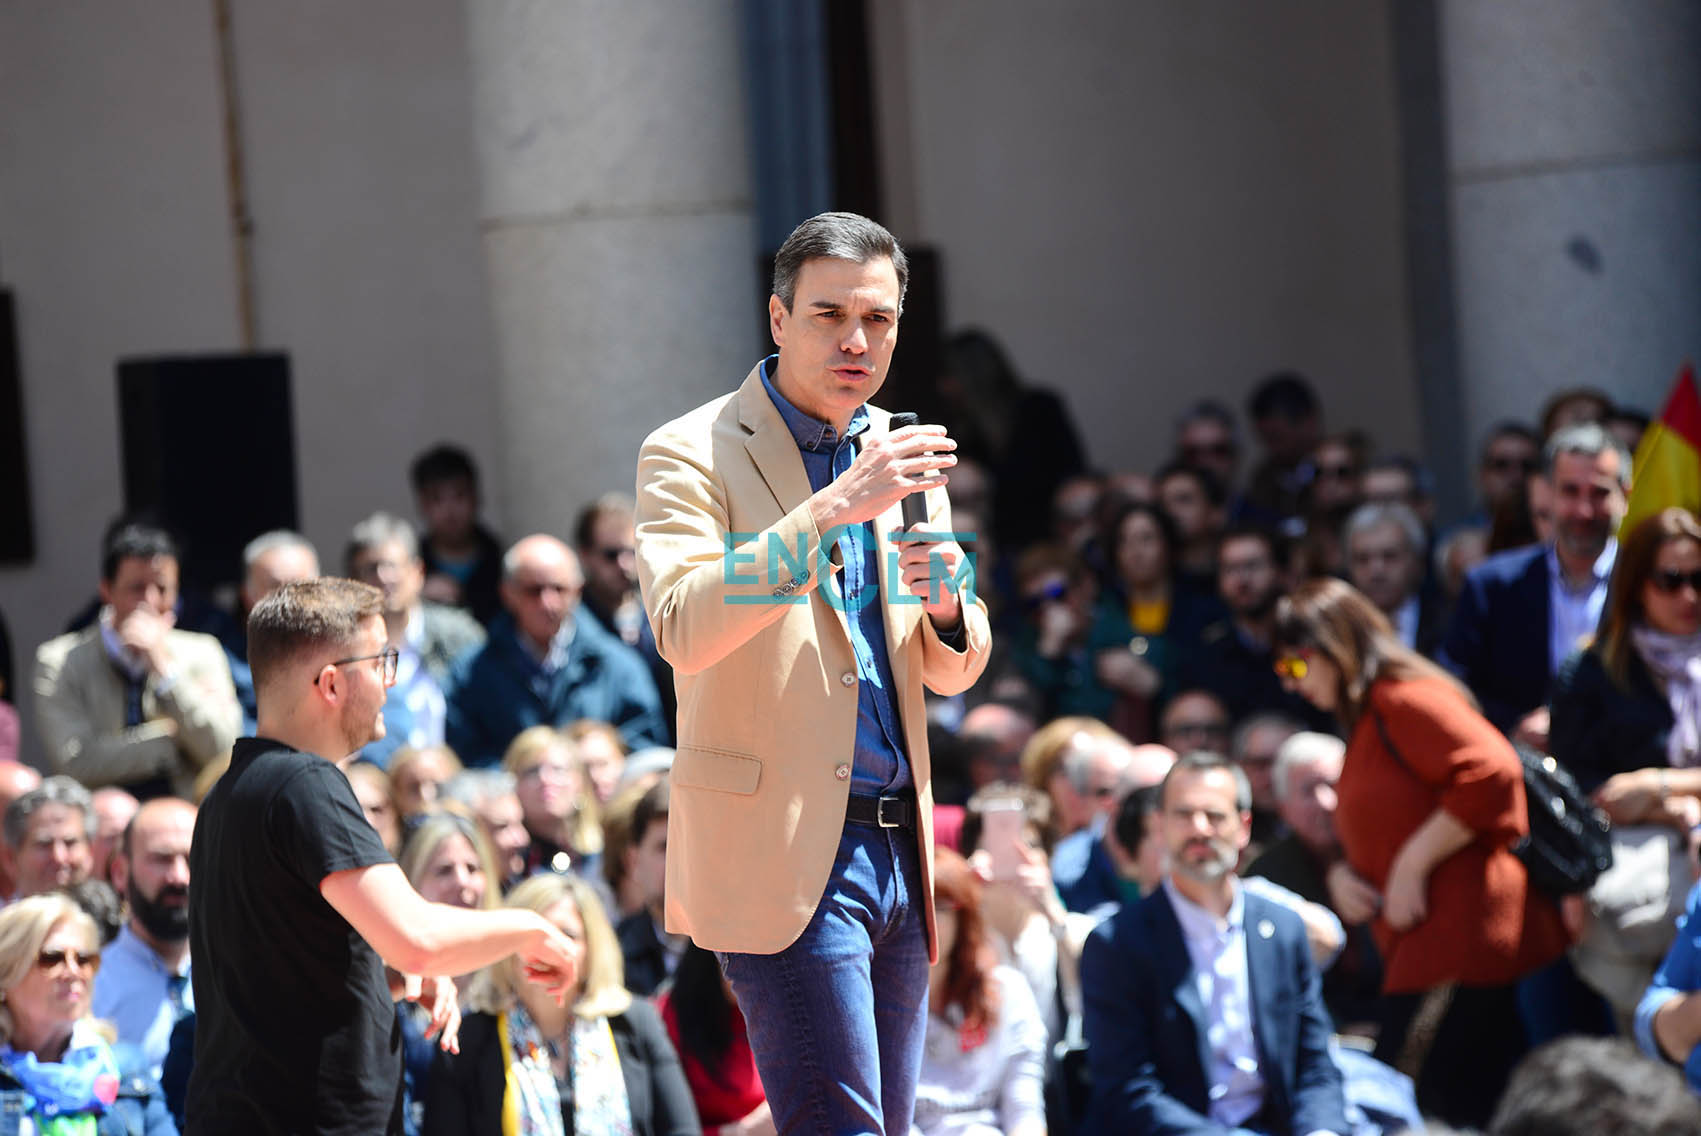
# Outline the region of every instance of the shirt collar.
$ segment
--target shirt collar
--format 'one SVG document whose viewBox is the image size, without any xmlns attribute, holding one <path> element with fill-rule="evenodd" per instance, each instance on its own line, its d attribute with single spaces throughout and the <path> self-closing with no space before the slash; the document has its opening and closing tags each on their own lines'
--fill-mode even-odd
<svg viewBox="0 0 1701 1136">
<path fill-rule="evenodd" d="M 1592 566 L 1593 587 L 1608 583 L 1615 563 L 1618 544 L 1615 538 L 1610 538 Z M 1551 577 L 1559 586 L 1568 588 L 1562 568 L 1559 562 L 1555 544 L 1549 543 L 1546 549 L 1546 558 Z"/>
<path fill-rule="evenodd" d="M 190 960 L 187 954 L 178 970 L 174 971 L 167 967 L 163 959 L 134 932 L 128 920 L 122 927 L 108 950 L 129 954 L 163 974 L 180 976 L 189 972 Z"/>
<path fill-rule="evenodd" d="M 836 428 L 803 412 L 781 394 L 770 378 L 770 373 L 777 364 L 778 355 L 771 355 L 761 363 L 759 370 L 766 391 L 802 451 L 835 450 L 840 440 Z M 844 437 L 853 437 L 868 429 L 870 422 L 865 404 L 855 410 Z"/>
<path fill-rule="evenodd" d="M 1233 898 L 1226 916 L 1220 916 L 1188 899 L 1175 887 L 1171 878 L 1166 875 L 1162 883 L 1184 935 L 1187 939 L 1217 938 L 1227 931 L 1241 928 L 1244 916 L 1243 892 L 1237 880 L 1233 880 Z"/>
</svg>

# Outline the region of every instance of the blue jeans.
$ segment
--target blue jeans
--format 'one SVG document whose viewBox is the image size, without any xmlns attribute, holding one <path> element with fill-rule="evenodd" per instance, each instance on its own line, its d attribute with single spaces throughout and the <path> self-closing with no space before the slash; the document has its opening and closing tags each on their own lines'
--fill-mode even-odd
<svg viewBox="0 0 1701 1136">
<path fill-rule="evenodd" d="M 718 957 L 747 1022 L 749 1039 L 779 1133 L 806 1133 L 810 1136 L 908 1136 L 926 1026 L 929 968 L 915 834 L 906 828 L 885 829 L 846 823 L 824 898 L 798 940 L 772 956 L 720 951 Z"/>
</svg>

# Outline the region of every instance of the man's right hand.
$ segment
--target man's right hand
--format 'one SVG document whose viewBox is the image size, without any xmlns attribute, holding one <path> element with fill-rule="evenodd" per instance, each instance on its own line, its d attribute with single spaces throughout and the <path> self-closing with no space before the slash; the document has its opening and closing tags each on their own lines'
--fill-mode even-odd
<svg viewBox="0 0 1701 1136">
<path fill-rule="evenodd" d="M 538 933 L 529 945 L 517 952 L 524 976 L 527 980 L 545 987 L 547 993 L 557 1001 L 558 1005 L 564 1005 L 568 994 L 573 990 L 579 978 L 577 956 L 571 943 L 561 931 L 540 915 Z"/>
<path fill-rule="evenodd" d="M 948 480 L 943 471 L 956 464 L 955 443 L 940 425 L 917 425 L 869 438 L 848 471 L 811 497 L 809 504 L 818 527 L 823 533 L 838 525 L 860 524 L 875 518 L 913 492 L 944 486 Z"/>
</svg>

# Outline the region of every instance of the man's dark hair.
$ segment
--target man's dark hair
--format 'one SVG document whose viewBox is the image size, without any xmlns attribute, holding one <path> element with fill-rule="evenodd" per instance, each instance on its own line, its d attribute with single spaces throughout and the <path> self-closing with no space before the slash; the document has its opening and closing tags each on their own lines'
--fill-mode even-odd
<svg viewBox="0 0 1701 1136">
<path fill-rule="evenodd" d="M 1534 428 L 1524 423 L 1514 420 L 1502 420 L 1491 429 L 1484 440 L 1480 457 L 1486 459 L 1488 450 L 1493 442 L 1503 437 L 1517 437 L 1527 441 L 1539 449 L 1542 443 L 1542 438 Z"/>
<path fill-rule="evenodd" d="M 1223 549 L 1229 542 L 1237 540 L 1255 539 L 1264 543 L 1278 569 L 1285 565 L 1288 548 L 1286 542 L 1280 533 L 1269 527 L 1254 523 L 1243 522 L 1230 525 L 1219 534 L 1216 541 L 1216 550 L 1219 560 Z"/>
<path fill-rule="evenodd" d="M 364 620 L 383 615 L 383 593 L 377 588 L 356 581 L 329 577 L 287 583 L 254 605 L 246 624 L 249 660 L 257 693 L 262 695 L 267 684 L 303 656 L 313 653 L 324 654 L 326 663 L 353 643 Z"/>
<path fill-rule="evenodd" d="M 39 786 L 15 799 L 6 809 L 0 825 L 7 847 L 15 851 L 19 849 L 28 832 L 31 819 L 38 810 L 47 804 L 56 804 L 81 811 L 84 821 L 85 836 L 92 839 L 96 826 L 92 797 L 88 790 L 73 778 L 63 775 L 50 775 Z"/>
<path fill-rule="evenodd" d="M 576 547 L 582 551 L 591 548 L 595 526 L 607 515 L 619 514 L 631 517 L 635 515 L 636 506 L 632 496 L 620 493 L 608 493 L 598 498 L 583 509 L 577 517 L 574 528 L 574 539 Z"/>
<path fill-rule="evenodd" d="M 1160 813 L 1162 806 L 1162 784 L 1143 786 L 1126 794 L 1119 806 L 1113 825 L 1113 830 L 1117 843 L 1131 856 L 1136 854 L 1145 836 L 1149 818 Z"/>
<path fill-rule="evenodd" d="M 396 515 L 381 511 L 373 514 L 359 522 L 352 529 L 345 550 L 345 570 L 352 575 L 356 559 L 362 554 L 392 543 L 400 544 L 409 560 L 419 559 L 419 544 L 417 532 L 411 523 Z"/>
<path fill-rule="evenodd" d="M 1232 411 L 1220 401 L 1213 399 L 1202 399 L 1192 404 L 1177 418 L 1175 429 L 1177 434 L 1196 421 L 1210 421 L 1224 428 L 1238 444 L 1238 431 L 1236 419 Z"/>
<path fill-rule="evenodd" d="M 1491 1136 L 1598 1136 L 1615 1133 L 1635 1133 L 1639 1136 L 1690 1136 L 1701 1131 L 1701 1107 L 1677 1070 L 1647 1058 L 1622 1039 L 1572 1036 L 1543 1045 L 1526 1056 L 1513 1071 L 1487 1132 Z"/>
<path fill-rule="evenodd" d="M 454 480 L 465 480 L 476 492 L 479 480 L 476 466 L 467 450 L 448 443 L 440 443 L 416 457 L 410 468 L 410 483 L 416 493 L 435 485 Z"/>
<path fill-rule="evenodd" d="M 1209 471 L 1175 458 L 1160 467 L 1153 476 L 1153 486 L 1158 486 L 1173 477 L 1182 476 L 1189 477 L 1196 481 L 1213 508 L 1223 508 L 1227 502 L 1227 491 L 1221 480 Z"/>
<path fill-rule="evenodd" d="M 179 556 L 178 546 L 164 529 L 138 522 L 120 521 L 110 528 L 105 535 L 102 546 L 101 579 L 109 583 L 115 580 L 119 564 L 126 559 L 151 560 L 162 557 L 178 560 Z"/>
<path fill-rule="evenodd" d="M 1294 421 L 1320 413 L 1320 403 L 1309 381 L 1297 372 L 1285 371 L 1268 376 L 1255 387 L 1248 399 L 1248 416 L 1255 421 L 1278 416 Z"/>
<path fill-rule="evenodd" d="M 854 213 L 828 212 L 808 219 L 794 229 L 780 248 L 775 258 L 772 291 L 781 301 L 787 313 L 792 311 L 797 280 L 805 263 L 812 259 L 831 258 L 862 264 L 881 258 L 890 258 L 899 284 L 899 315 L 907 291 L 908 273 L 907 258 L 895 237 L 877 222 Z"/>
</svg>

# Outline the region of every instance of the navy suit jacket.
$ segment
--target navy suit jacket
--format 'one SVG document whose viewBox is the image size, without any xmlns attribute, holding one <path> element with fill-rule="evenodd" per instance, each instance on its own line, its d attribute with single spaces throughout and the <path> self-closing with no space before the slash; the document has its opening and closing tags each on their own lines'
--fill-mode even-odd
<svg viewBox="0 0 1701 1136">
<path fill-rule="evenodd" d="M 1509 732 L 1524 715 L 1548 703 L 1554 664 L 1550 657 L 1550 579 L 1545 544 L 1499 552 L 1468 573 L 1438 659 L 1476 695 L 1485 716 L 1504 732 Z"/>
<path fill-rule="evenodd" d="M 565 666 L 544 676 L 526 655 L 510 616 L 505 612 L 492 620 L 488 642 L 456 661 L 446 689 L 446 741 L 468 768 L 499 764 L 509 743 L 520 731 L 537 724 L 564 726 L 584 717 L 614 724 L 630 749 L 667 744 L 660 699 L 648 669 L 640 656 L 593 618 L 577 619 Z"/>
<path fill-rule="evenodd" d="M 1166 891 L 1161 889 L 1097 925 L 1085 944 L 1080 966 L 1085 1033 L 1093 1094 L 1086 1131 L 1162 1134 L 1220 1134 L 1226 1130 L 1209 1116 L 1209 1024 L 1181 929 Z M 1266 1094 L 1261 1120 L 1271 1134 L 1300 1136 L 1318 1130 L 1348 1134 L 1341 1076 L 1328 1051 L 1331 1028 L 1301 920 L 1292 910 L 1243 891 L 1245 938 L 1255 1042 Z"/>
</svg>

